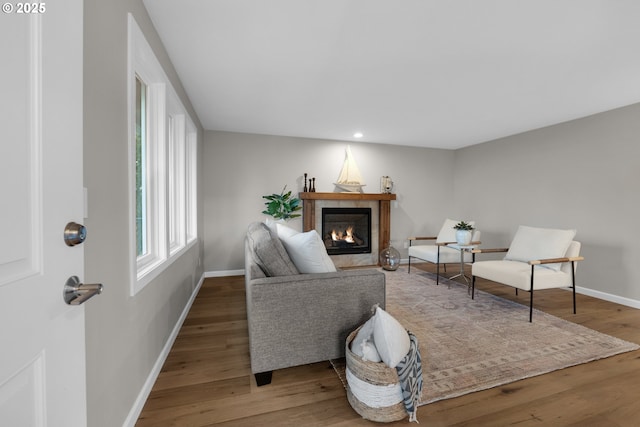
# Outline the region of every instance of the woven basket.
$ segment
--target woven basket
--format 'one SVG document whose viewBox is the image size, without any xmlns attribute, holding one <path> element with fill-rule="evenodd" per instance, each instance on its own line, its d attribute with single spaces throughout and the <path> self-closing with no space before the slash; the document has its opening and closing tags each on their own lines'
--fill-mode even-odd
<svg viewBox="0 0 640 427">
<path fill-rule="evenodd" d="M 349 335 L 346 340 L 346 360 L 347 394 L 348 400 L 353 409 L 365 419 L 378 422 L 390 422 L 404 419 L 408 415 L 401 398 L 398 403 L 393 403 L 388 406 L 377 407 L 380 401 L 396 400 L 399 385 L 399 379 L 395 368 L 389 368 L 386 364 L 366 361 L 351 351 L 350 345 L 360 328 L 358 328 Z M 375 394 L 379 402 L 373 402 L 361 394 L 360 399 L 353 394 L 349 380 L 349 370 L 361 387 L 363 385 L 371 389 L 369 395 Z"/>
</svg>

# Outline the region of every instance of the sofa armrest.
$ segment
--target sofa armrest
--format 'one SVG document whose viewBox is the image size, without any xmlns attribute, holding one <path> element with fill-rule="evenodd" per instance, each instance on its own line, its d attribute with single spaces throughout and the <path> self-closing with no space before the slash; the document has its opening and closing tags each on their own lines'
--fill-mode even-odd
<svg viewBox="0 0 640 427">
<path fill-rule="evenodd" d="M 261 278 L 247 281 L 247 314 L 249 333 L 252 372 L 256 373 L 343 357 L 346 336 L 371 316 L 371 309 L 374 304 L 385 305 L 385 274 L 377 270 L 369 269 Z"/>
<path fill-rule="evenodd" d="M 283 276 L 257 278 L 250 281 L 252 286 L 253 287 L 272 284 L 276 283 L 280 284 L 289 283 L 308 283 L 313 282 L 318 283 L 329 282 L 337 280 L 345 280 L 351 277 L 383 277 L 384 273 L 374 269 L 350 269 L 346 270 L 340 270 L 335 272 L 323 273 L 311 273 Z"/>
</svg>

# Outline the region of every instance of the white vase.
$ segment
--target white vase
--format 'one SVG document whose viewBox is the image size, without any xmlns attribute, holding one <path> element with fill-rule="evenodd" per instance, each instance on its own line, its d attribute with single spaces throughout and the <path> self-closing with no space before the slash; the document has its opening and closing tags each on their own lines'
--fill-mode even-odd
<svg viewBox="0 0 640 427">
<path fill-rule="evenodd" d="M 468 245 L 471 243 L 472 237 L 472 231 L 468 230 L 456 230 L 456 239 L 458 244 L 461 245 Z"/>
</svg>

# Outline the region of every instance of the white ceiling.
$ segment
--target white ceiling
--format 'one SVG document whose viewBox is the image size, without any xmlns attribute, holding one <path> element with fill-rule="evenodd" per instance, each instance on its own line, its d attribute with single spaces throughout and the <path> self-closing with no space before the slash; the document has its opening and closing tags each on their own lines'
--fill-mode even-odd
<svg viewBox="0 0 640 427">
<path fill-rule="evenodd" d="M 178 0 L 143 0 L 205 129 L 350 141 L 357 130 L 364 133 L 363 141 L 369 142 L 455 149 L 640 102 L 640 0 Z"/>
</svg>

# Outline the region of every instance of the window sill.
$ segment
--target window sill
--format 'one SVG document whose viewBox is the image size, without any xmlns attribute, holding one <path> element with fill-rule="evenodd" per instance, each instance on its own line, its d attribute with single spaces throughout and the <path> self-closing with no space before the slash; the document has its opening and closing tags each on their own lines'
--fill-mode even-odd
<svg viewBox="0 0 640 427">
<path fill-rule="evenodd" d="M 198 240 L 194 239 L 178 250 L 169 257 L 148 266 L 143 270 L 139 272 L 136 272 L 134 280 L 132 281 L 131 292 L 131 296 L 135 296 L 137 294 L 155 279 L 178 259 L 180 258 L 193 247 L 197 244 Z"/>
</svg>

